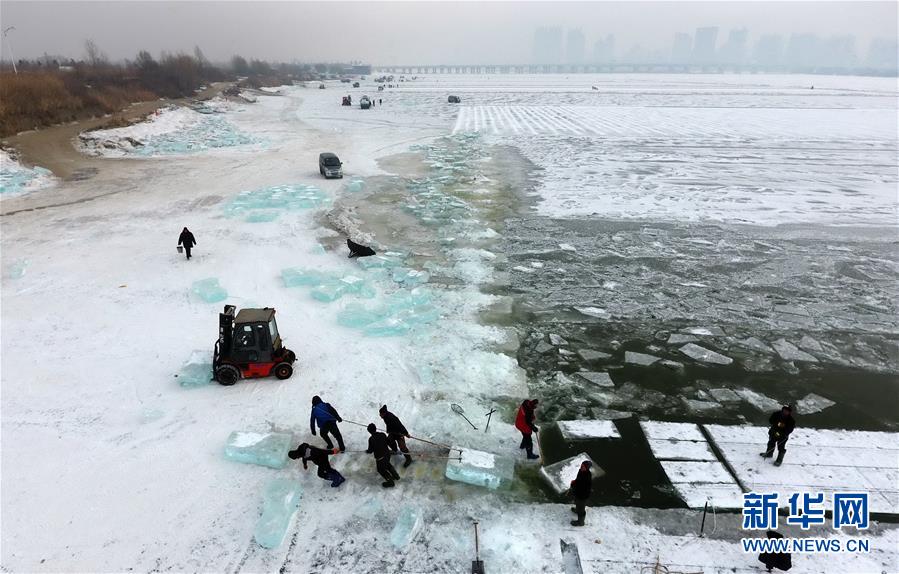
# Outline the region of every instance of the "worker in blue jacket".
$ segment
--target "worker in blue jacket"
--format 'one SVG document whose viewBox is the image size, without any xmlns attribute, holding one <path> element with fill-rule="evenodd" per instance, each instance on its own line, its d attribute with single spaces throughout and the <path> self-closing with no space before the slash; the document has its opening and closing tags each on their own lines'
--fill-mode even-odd
<svg viewBox="0 0 899 574">
<path fill-rule="evenodd" d="M 340 452 L 345 452 L 345 446 L 340 432 L 336 424 L 343 420 L 335 409 L 328 403 L 323 402 L 319 396 L 312 397 L 312 405 L 310 423 L 312 436 L 316 436 L 316 423 L 320 430 L 322 438 L 329 449 L 333 449 L 333 444 L 329 436 L 329 434 L 336 438 Z"/>
</svg>

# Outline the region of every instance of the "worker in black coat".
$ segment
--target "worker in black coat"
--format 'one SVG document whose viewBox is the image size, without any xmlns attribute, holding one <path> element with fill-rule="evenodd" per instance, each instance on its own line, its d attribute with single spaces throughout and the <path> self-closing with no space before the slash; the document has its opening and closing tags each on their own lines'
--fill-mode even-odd
<svg viewBox="0 0 899 574">
<path fill-rule="evenodd" d="M 770 418 L 769 439 L 767 445 L 766 450 L 759 455 L 764 458 L 768 458 L 772 457 L 776 444 L 778 452 L 778 455 L 774 463 L 776 467 L 781 465 L 786 452 L 785 445 L 790 435 L 793 431 L 795 427 L 795 421 L 792 415 L 792 407 L 789 405 L 784 405 L 780 410 L 773 413 Z"/>
<path fill-rule="evenodd" d="M 395 486 L 395 481 L 401 478 L 390 462 L 390 450 L 387 437 L 384 433 L 378 432 L 375 425 L 372 423 L 366 427 L 371 436 L 370 436 L 366 453 L 373 454 L 376 462 L 377 471 L 386 480 L 381 484 L 385 488 L 391 488 Z"/>
<path fill-rule="evenodd" d="M 792 567 L 791 554 L 789 553 L 764 552 L 759 554 L 758 560 L 764 564 L 770 573 L 775 567 L 780 570 L 787 571 Z M 779 533 L 769 529 L 766 534 L 768 539 L 780 539 L 785 538 Z"/>
<path fill-rule="evenodd" d="M 335 469 L 330 464 L 329 459 L 329 455 L 338 453 L 339 449 L 330 449 L 326 450 L 311 446 L 307 443 L 302 443 L 295 449 L 288 452 L 288 456 L 293 460 L 302 459 L 304 470 L 308 470 L 308 461 L 312 461 L 317 467 L 317 475 L 322 479 L 331 481 L 331 487 L 339 487 L 346 479 Z"/>
<path fill-rule="evenodd" d="M 592 475 L 590 471 L 592 464 L 590 461 L 583 461 L 576 477 L 571 483 L 569 492 L 573 497 L 575 501 L 575 506 L 571 507 L 572 512 L 576 513 L 577 519 L 571 522 L 571 526 L 583 526 L 586 513 L 586 503 L 592 492 Z"/>
<path fill-rule="evenodd" d="M 413 461 L 406 444 L 405 439 L 410 436 L 407 430 L 397 416 L 387 410 L 386 404 L 379 409 L 379 414 L 385 424 L 388 441 L 388 445 L 395 455 L 398 450 L 403 453 L 405 458 L 404 467 L 408 467 Z"/>
<path fill-rule="evenodd" d="M 193 234 L 187 229 L 189 228 L 184 227 L 179 237 L 178 245 L 181 246 L 183 245 L 188 261 L 191 257 L 191 250 L 193 246 L 197 243 L 195 239 Z"/>
</svg>

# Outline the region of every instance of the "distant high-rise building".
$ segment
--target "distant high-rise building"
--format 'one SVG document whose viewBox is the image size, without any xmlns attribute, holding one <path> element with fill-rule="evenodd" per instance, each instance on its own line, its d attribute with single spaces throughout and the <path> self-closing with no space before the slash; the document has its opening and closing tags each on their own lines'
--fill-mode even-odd
<svg viewBox="0 0 899 574">
<path fill-rule="evenodd" d="M 570 64 L 580 64 L 584 63 L 585 49 L 585 39 L 584 35 L 580 29 L 570 29 L 567 31 L 566 44 L 566 61 Z"/>
<path fill-rule="evenodd" d="M 818 56 L 818 65 L 830 68 L 845 69 L 855 67 L 858 63 L 855 45 L 855 37 L 851 35 L 844 36 L 835 36 L 821 42 L 820 49 Z"/>
<path fill-rule="evenodd" d="M 743 63 L 746 55 L 746 49 L 748 38 L 748 31 L 745 27 L 738 29 L 732 29 L 729 33 L 728 39 L 721 48 L 718 54 L 718 61 L 730 64 L 738 64 Z"/>
<path fill-rule="evenodd" d="M 605 38 L 601 38 L 595 42 L 593 58 L 595 63 L 599 63 L 603 64 L 613 62 L 615 58 L 615 36 L 609 33 Z"/>
<path fill-rule="evenodd" d="M 783 49 L 784 44 L 783 39 L 780 35 L 772 34 L 760 36 L 754 51 L 753 59 L 756 64 L 766 66 L 774 66 L 782 63 Z"/>
<path fill-rule="evenodd" d="M 896 73 L 899 68 L 899 43 L 896 39 L 882 38 L 876 38 L 871 42 L 865 63 L 869 67 L 889 72 Z"/>
<path fill-rule="evenodd" d="M 717 27 L 702 27 L 696 29 L 693 47 L 693 62 L 701 64 L 712 63 L 715 59 L 715 53 L 718 29 Z"/>
<path fill-rule="evenodd" d="M 820 39 L 814 34 L 794 34 L 791 35 L 786 51 L 785 58 L 786 64 L 795 68 L 808 68 L 818 66 L 821 60 L 821 56 L 820 52 L 822 48 Z"/>
<path fill-rule="evenodd" d="M 534 61 L 538 64 L 558 64 L 562 62 L 562 29 L 557 27 L 542 27 L 535 30 L 534 43 Z"/>
<path fill-rule="evenodd" d="M 671 60 L 673 63 L 682 64 L 687 63 L 691 60 L 693 48 L 693 44 L 692 37 L 686 33 L 676 33 L 675 36 L 671 54 Z"/>
</svg>

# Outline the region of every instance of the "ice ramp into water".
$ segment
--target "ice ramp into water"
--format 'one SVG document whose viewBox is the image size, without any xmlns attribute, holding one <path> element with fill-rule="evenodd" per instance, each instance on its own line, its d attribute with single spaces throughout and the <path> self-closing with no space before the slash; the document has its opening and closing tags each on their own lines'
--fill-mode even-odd
<svg viewBox="0 0 899 574">
<path fill-rule="evenodd" d="M 562 565 L 564 574 L 583 574 L 583 570 L 578 548 L 576 542 L 570 538 L 560 539 L 560 544 L 562 559 Z"/>
<path fill-rule="evenodd" d="M 264 466 L 277 469 L 284 468 L 287 463 L 287 454 L 293 442 L 292 435 L 284 433 L 266 433 L 243 431 L 233 431 L 229 437 L 224 452 L 225 458 L 233 461 Z"/>
<path fill-rule="evenodd" d="M 592 463 L 591 472 L 594 479 L 602 476 L 606 473 L 585 453 L 580 454 L 563 460 L 541 468 L 540 473 L 543 478 L 553 489 L 558 494 L 563 494 L 570 488 L 570 484 L 577 476 L 581 462 L 588 461 Z"/>
<path fill-rule="evenodd" d="M 400 549 L 408 545 L 416 537 L 422 526 L 422 514 L 419 509 L 409 506 L 404 506 L 400 512 L 394 527 L 390 535 L 390 539 L 391 543 L 395 548 Z"/>
<path fill-rule="evenodd" d="M 509 485 L 514 477 L 514 460 L 509 457 L 498 456 L 491 453 L 470 449 L 463 449 L 457 445 L 453 445 L 450 453 L 462 451 L 461 458 L 448 460 L 445 475 L 448 479 L 478 486 L 482 486 L 494 490 L 500 487 Z"/>
<path fill-rule="evenodd" d="M 180 386 L 187 388 L 191 388 L 208 385 L 213 381 L 212 377 L 213 373 L 211 356 L 209 351 L 196 350 L 192 352 L 190 357 L 181 368 L 177 376 Z"/>
<path fill-rule="evenodd" d="M 259 545 L 271 549 L 276 548 L 282 543 L 293 516 L 299 507 L 302 489 L 298 482 L 283 478 L 277 478 L 272 480 L 267 484 L 263 501 L 263 512 L 255 527 L 254 538 Z"/>
</svg>

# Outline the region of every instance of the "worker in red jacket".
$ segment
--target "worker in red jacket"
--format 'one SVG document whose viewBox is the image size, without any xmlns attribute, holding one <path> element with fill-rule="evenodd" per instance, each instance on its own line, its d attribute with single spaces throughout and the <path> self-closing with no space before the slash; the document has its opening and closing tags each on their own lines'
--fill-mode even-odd
<svg viewBox="0 0 899 574">
<path fill-rule="evenodd" d="M 532 433 L 536 433 L 540 430 L 535 426 L 535 410 L 538 403 L 537 399 L 531 400 L 527 399 L 522 402 L 517 414 L 515 425 L 522 435 L 522 440 L 520 445 L 520 449 L 525 449 L 527 454 L 527 459 L 537 459 L 540 457 L 533 453 L 533 446 Z"/>
</svg>

